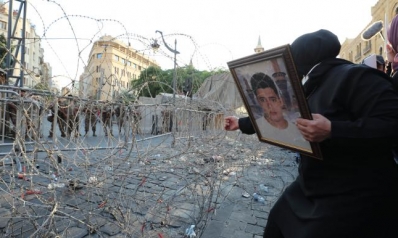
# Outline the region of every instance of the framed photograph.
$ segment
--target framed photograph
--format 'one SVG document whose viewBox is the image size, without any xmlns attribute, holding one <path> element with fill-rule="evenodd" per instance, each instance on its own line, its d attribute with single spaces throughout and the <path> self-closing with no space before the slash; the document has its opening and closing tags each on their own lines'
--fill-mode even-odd
<svg viewBox="0 0 398 238">
<path fill-rule="evenodd" d="M 312 119 L 302 87 L 301 82 L 297 74 L 295 65 L 290 52 L 290 45 L 285 45 L 279 47 L 232 61 L 227 63 L 231 72 L 260 141 L 268 143 L 292 150 L 311 156 L 315 158 L 322 159 L 322 157 L 318 143 L 312 143 L 305 140 L 295 125 L 295 120 L 299 117 L 308 119 Z"/>
</svg>

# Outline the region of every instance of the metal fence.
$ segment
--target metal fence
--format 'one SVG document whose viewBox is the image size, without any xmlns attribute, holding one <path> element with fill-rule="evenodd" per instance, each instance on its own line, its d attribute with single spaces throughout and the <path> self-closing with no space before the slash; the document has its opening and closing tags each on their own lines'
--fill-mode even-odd
<svg viewBox="0 0 398 238">
<path fill-rule="evenodd" d="M 94 136 L 116 136 L 127 144 L 138 135 L 148 137 L 172 133 L 175 139 L 202 135 L 203 131 L 217 134 L 222 130 L 223 118 L 224 113 L 183 108 L 177 108 L 169 104 L 146 104 L 113 102 L 82 99 L 71 96 L 58 96 L 45 91 L 18 88 L 11 86 L 0 86 L 0 147 L 3 155 L 18 151 L 35 152 L 45 149 L 42 144 L 51 144 L 57 141 L 58 136 L 76 140 L 92 132 Z M 90 149 L 89 145 L 84 149 Z"/>
</svg>

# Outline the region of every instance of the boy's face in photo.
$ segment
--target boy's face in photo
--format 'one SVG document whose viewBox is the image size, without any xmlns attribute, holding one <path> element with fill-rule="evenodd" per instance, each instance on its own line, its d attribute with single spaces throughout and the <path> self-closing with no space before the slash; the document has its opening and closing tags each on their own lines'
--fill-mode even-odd
<svg viewBox="0 0 398 238">
<path fill-rule="evenodd" d="M 285 120 L 283 116 L 283 102 L 281 98 L 276 94 L 272 88 L 268 87 L 266 88 L 258 88 L 256 91 L 257 96 L 256 96 L 259 103 L 264 111 L 265 114 L 268 119 L 269 120 L 273 122 L 280 122 Z"/>
</svg>

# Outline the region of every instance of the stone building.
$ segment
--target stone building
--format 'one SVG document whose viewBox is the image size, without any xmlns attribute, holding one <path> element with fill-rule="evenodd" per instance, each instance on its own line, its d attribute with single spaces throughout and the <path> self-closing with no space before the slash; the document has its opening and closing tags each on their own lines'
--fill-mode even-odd
<svg viewBox="0 0 398 238">
<path fill-rule="evenodd" d="M 52 72 L 51 67 L 49 63 L 44 62 L 44 51 L 41 45 L 41 41 L 40 37 L 36 32 L 36 26 L 28 19 L 19 18 L 17 22 L 15 22 L 18 14 L 18 10 L 13 10 L 12 12 L 13 24 L 16 24 L 15 37 L 20 37 L 25 36 L 25 57 L 24 55 L 25 64 L 22 66 L 17 63 L 21 61 L 21 55 L 22 49 L 19 49 L 18 57 L 13 71 L 13 75 L 8 75 L 11 85 L 15 82 L 16 78 L 20 76 L 20 68 L 24 69 L 24 74 L 23 85 L 27 87 L 32 87 L 39 83 L 44 83 L 51 86 Z M 8 2 L 0 0 L 0 34 L 4 35 L 7 39 L 8 35 L 9 9 Z M 24 34 L 22 31 L 24 20 L 26 25 Z M 13 46 L 18 42 L 14 39 Z M 16 50 L 15 48 L 13 54 Z"/>
<path fill-rule="evenodd" d="M 367 57 L 372 54 L 381 55 L 386 59 L 385 45 L 387 41 L 386 32 L 386 28 L 389 24 L 392 18 L 396 15 L 396 11 L 398 6 L 398 2 L 394 0 L 379 0 L 375 5 L 371 7 L 371 14 L 372 18 L 371 22 L 367 23 L 359 35 L 352 39 L 346 39 L 342 44 L 340 54 L 340 58 L 346 59 L 355 63 L 361 63 L 363 59 Z M 380 32 L 376 34 L 368 40 L 362 39 L 362 33 L 378 21 L 382 21 L 383 27 Z"/>
<path fill-rule="evenodd" d="M 138 79 L 142 70 L 144 70 L 150 66 L 158 66 L 156 62 L 139 53 L 123 42 L 111 36 L 107 35 L 102 37 L 94 43 L 89 56 L 88 63 L 79 79 L 79 96 L 83 98 L 94 98 L 100 100 L 111 100 L 116 98 L 123 89 L 128 89 L 132 80 Z"/>
</svg>

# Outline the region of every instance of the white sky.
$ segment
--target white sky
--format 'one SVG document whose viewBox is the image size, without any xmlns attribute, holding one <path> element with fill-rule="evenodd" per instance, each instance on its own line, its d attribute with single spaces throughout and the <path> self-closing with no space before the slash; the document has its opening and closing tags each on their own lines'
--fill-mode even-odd
<svg viewBox="0 0 398 238">
<path fill-rule="evenodd" d="M 43 37 L 42 46 L 45 50 L 44 57 L 45 61 L 50 63 L 53 69 L 53 76 L 63 75 L 61 86 L 69 84 L 72 79 L 78 79 L 88 58 L 92 42 L 106 34 L 117 37 L 126 42 L 130 42 L 133 48 L 156 60 L 164 70 L 173 68 L 173 54 L 164 47 L 160 38 L 161 50 L 156 54 L 150 49 L 151 39 L 161 37 L 155 31 L 162 30 L 167 43 L 174 49 L 174 40 L 177 39 L 177 49 L 180 53 L 177 57 L 178 66 L 187 65 L 193 55 L 193 65 L 200 70 L 211 70 L 217 68 L 227 68 L 226 62 L 253 54 L 260 35 L 262 46 L 267 49 L 290 43 L 300 35 L 323 28 L 334 32 L 342 42 L 347 38 L 353 38 L 362 32 L 371 21 L 371 8 L 378 0 L 246 0 L 126 0 L 30 0 L 27 6 L 27 15 L 36 26 L 38 35 Z M 18 2 L 14 0 L 14 6 L 19 6 Z M 45 35 L 43 29 L 47 29 Z"/>
</svg>

